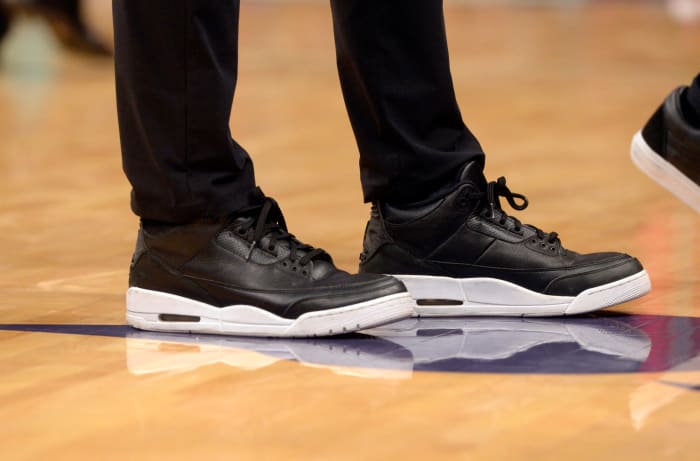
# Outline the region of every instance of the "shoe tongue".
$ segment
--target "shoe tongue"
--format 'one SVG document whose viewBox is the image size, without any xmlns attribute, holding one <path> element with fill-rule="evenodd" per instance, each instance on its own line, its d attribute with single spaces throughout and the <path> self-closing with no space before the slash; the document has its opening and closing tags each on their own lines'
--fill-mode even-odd
<svg viewBox="0 0 700 461">
<path fill-rule="evenodd" d="M 313 263 L 312 278 L 317 279 L 325 278 L 328 275 L 338 270 L 335 266 L 330 255 L 324 254 L 315 257 Z M 275 245 L 277 249 L 277 258 L 282 259 L 286 258 L 290 255 L 291 249 L 291 245 L 289 239 L 276 240 Z M 255 218 L 248 216 L 243 216 L 235 219 L 233 224 L 244 225 L 254 225 Z M 271 233 L 267 233 L 257 243 L 259 248 L 265 248 L 269 246 L 271 239 Z M 296 259 L 300 258 L 306 255 L 310 250 L 302 248 L 296 248 Z M 302 241 L 297 244 L 303 245 Z"/>
<path fill-rule="evenodd" d="M 239 216 L 241 217 L 237 217 L 233 220 L 232 225 L 236 226 L 237 225 L 245 225 L 254 221 L 254 217 L 244 216 Z"/>
<path fill-rule="evenodd" d="M 473 161 L 464 165 L 461 170 L 458 176 L 458 182 L 470 182 L 477 186 L 479 190 L 484 191 L 486 188 L 486 181 L 485 177 L 483 173 L 483 166 L 477 161 Z"/>
<path fill-rule="evenodd" d="M 327 277 L 339 271 L 335 266 L 332 261 L 328 261 L 324 259 L 317 259 L 313 261 L 312 278 L 315 280 L 319 280 Z"/>
</svg>

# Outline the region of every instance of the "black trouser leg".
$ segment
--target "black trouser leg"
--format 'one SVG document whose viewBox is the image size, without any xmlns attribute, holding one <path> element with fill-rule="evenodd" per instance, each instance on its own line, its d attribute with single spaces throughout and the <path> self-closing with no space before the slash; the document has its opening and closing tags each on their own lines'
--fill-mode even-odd
<svg viewBox="0 0 700 461">
<path fill-rule="evenodd" d="M 237 74 L 237 48 L 239 0 L 113 0 L 115 30 L 117 98 L 124 170 L 132 186 L 132 210 L 142 218 L 177 223 L 187 222 L 202 217 L 219 217 L 253 204 L 257 199 L 252 162 L 246 152 L 230 136 L 229 121 Z"/>
<path fill-rule="evenodd" d="M 442 0 L 331 0 L 333 15 L 339 73 L 345 100 L 360 152 L 361 177 L 366 201 L 384 201 L 397 204 L 419 201 L 437 195 L 452 183 L 460 165 L 473 160 L 484 161 L 483 152 L 477 140 L 463 123 L 456 100 L 450 72 Z"/>
</svg>

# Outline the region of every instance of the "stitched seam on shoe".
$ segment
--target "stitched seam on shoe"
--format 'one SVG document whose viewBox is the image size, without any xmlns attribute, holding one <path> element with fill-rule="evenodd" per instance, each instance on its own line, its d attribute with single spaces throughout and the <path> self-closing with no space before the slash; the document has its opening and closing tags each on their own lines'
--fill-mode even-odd
<svg viewBox="0 0 700 461">
<path fill-rule="evenodd" d="M 627 263 L 629 261 L 621 261 L 620 263 L 610 266 L 602 267 L 598 269 L 572 274 L 563 275 L 556 278 L 549 282 L 543 291 L 546 293 L 554 283 L 564 280 L 570 279 L 574 277 L 580 276 L 584 276 L 595 273 L 610 269 L 614 269 L 619 267 Z"/>
<path fill-rule="evenodd" d="M 352 293 L 353 288 L 371 287 L 372 282 L 349 283 L 340 285 L 327 285 L 316 287 L 302 287 L 295 289 L 269 289 L 244 287 L 220 281 L 187 274 L 183 274 L 183 277 L 190 279 L 211 283 L 220 287 L 233 289 L 247 292 L 264 293 L 281 294 L 290 293 L 292 294 L 307 291 L 320 290 L 347 289 L 347 292 L 336 294 L 339 296 L 343 294 Z M 387 277 L 385 283 L 379 284 L 371 288 L 380 289 L 389 287 L 393 281 L 391 278 Z"/>
<path fill-rule="evenodd" d="M 179 277 L 188 282 L 194 285 L 205 294 L 212 300 L 214 300 L 217 304 L 221 302 L 217 297 L 212 294 L 204 287 L 197 282 L 197 280 L 192 279 L 185 274 L 181 272 L 178 268 L 174 268 L 161 258 L 154 254 L 152 250 L 144 252 L 144 256 L 148 255 L 154 261 L 161 266 L 163 270 L 170 273 L 171 276 Z"/>
<path fill-rule="evenodd" d="M 464 267 L 511 271 L 516 272 L 546 272 L 553 271 L 570 270 L 580 268 L 585 268 L 611 261 L 613 258 L 587 264 L 583 264 L 578 266 L 563 266 L 552 268 L 513 268 L 494 266 L 482 266 L 474 264 L 466 264 L 454 262 L 434 260 L 429 261 L 438 264 L 459 265 Z M 615 267 L 628 261 L 626 257 L 625 260 L 614 266 L 609 267 Z"/>
<path fill-rule="evenodd" d="M 494 238 L 493 239 L 476 259 L 473 264 L 478 264 L 479 262 L 484 256 L 489 249 L 495 244 L 498 239 Z"/>
</svg>

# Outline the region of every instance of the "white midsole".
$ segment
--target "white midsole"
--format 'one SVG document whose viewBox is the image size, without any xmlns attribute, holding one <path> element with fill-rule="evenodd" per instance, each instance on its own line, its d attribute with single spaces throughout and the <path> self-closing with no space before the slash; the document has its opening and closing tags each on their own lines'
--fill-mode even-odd
<svg viewBox="0 0 700 461">
<path fill-rule="evenodd" d="M 414 302 L 409 293 L 398 293 L 351 305 L 330 309 L 306 313 L 295 319 L 289 319 L 277 316 L 263 309 L 249 305 L 234 305 L 223 307 L 217 307 L 202 302 L 168 293 L 132 287 L 127 290 L 127 322 L 135 328 L 152 331 L 191 332 L 250 336 L 292 337 L 325 336 L 352 332 L 409 317 L 413 314 Z M 198 317 L 198 321 L 171 321 L 163 319 L 162 315 Z"/>
<path fill-rule="evenodd" d="M 700 186 L 691 180 L 673 165 L 665 160 L 650 147 L 644 139 L 640 130 L 633 138 L 631 146 L 631 157 L 634 163 L 637 167 L 651 178 L 675 195 L 682 201 L 700 213 Z"/>
<path fill-rule="evenodd" d="M 402 281 L 416 301 L 416 316 L 553 316 L 578 314 L 593 311 L 628 301 L 642 296 L 651 290 L 651 282 L 645 270 L 638 273 L 620 280 L 588 289 L 573 297 L 548 295 L 529 290 L 520 286 L 503 280 L 491 278 L 458 278 L 391 274 Z M 421 302 L 431 304 L 421 306 Z"/>
</svg>

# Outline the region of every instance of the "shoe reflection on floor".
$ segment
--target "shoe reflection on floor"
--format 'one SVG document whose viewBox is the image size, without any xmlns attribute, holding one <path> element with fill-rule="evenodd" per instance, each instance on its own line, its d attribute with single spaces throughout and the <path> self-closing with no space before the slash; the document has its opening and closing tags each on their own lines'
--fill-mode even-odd
<svg viewBox="0 0 700 461">
<path fill-rule="evenodd" d="M 406 378 L 418 370 L 474 373 L 543 374 L 647 373 L 680 371 L 693 373 L 700 370 L 700 318 L 657 315 L 630 315 L 606 312 L 597 315 L 557 319 L 513 318 L 451 318 L 409 319 L 359 334 L 319 339 L 274 339 L 144 332 L 122 325 L 41 324 L 0 324 L 0 330 L 126 338 L 128 364 L 130 373 L 185 372 L 207 364 L 220 363 L 243 369 L 258 369 L 283 360 L 293 360 L 303 365 L 333 369 L 341 373 L 379 378 L 393 371 Z"/>
<path fill-rule="evenodd" d="M 165 372 L 178 373 L 190 371 L 206 365 L 222 364 L 245 370 L 255 370 L 270 366 L 282 360 L 293 360 L 305 366 L 325 368 L 338 374 L 365 378 L 406 379 L 411 377 L 413 369 L 413 360 L 410 352 L 394 342 L 377 337 L 356 334 L 337 338 L 307 339 L 275 339 L 204 335 L 183 335 L 132 330 L 127 333 L 127 365 L 130 372 L 136 375 Z"/>
<path fill-rule="evenodd" d="M 339 373 L 373 377 L 400 377 L 395 372 L 404 372 L 403 378 L 410 378 L 410 371 L 437 371 L 481 373 L 561 373 L 568 374 L 653 372 L 669 370 L 697 356 L 700 351 L 700 319 L 648 315 L 642 316 L 606 314 L 597 316 L 561 319 L 461 318 L 410 319 L 367 331 L 363 334 L 321 339 L 270 339 L 197 335 L 162 334 L 129 330 L 126 336 L 129 370 L 134 374 L 186 371 L 208 364 L 221 363 L 244 369 L 262 368 L 281 360 L 293 360 L 308 366 L 329 368 Z"/>
</svg>

